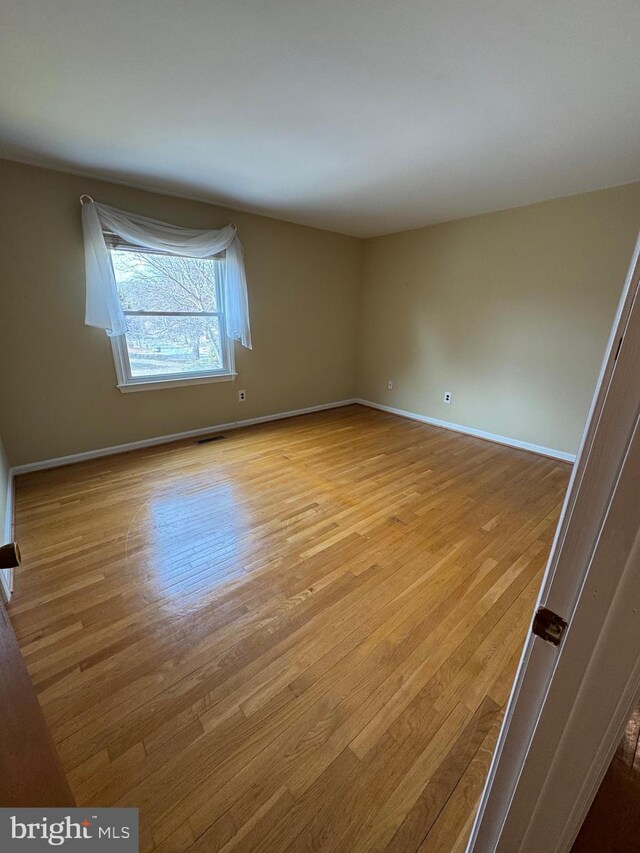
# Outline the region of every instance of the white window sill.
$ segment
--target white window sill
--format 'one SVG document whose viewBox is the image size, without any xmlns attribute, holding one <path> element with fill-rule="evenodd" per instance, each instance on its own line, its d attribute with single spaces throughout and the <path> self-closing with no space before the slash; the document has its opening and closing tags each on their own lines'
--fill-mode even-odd
<svg viewBox="0 0 640 853">
<path fill-rule="evenodd" d="M 123 393 L 167 389 L 190 385 L 194 385 L 214 383 L 231 381 L 235 381 L 237 373 L 229 373 L 219 374 L 204 375 L 189 377 L 168 378 L 141 380 L 118 384 L 116 387 Z"/>
</svg>

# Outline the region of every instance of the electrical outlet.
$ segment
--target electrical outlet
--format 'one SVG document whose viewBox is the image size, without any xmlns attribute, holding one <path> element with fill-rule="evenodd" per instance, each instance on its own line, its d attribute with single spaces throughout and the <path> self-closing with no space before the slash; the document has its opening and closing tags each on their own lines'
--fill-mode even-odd
<svg viewBox="0 0 640 853">
<path fill-rule="evenodd" d="M 246 391 L 241 389 L 238 393 L 238 398 L 239 402 L 244 402 L 246 399 Z"/>
<path fill-rule="evenodd" d="M 444 397 L 443 399 L 445 404 L 450 404 L 452 399 L 452 393 L 448 391 L 444 393 Z"/>
<path fill-rule="evenodd" d="M 392 390 L 393 388 L 393 380 L 388 380 L 387 386 L 388 390 Z"/>
</svg>

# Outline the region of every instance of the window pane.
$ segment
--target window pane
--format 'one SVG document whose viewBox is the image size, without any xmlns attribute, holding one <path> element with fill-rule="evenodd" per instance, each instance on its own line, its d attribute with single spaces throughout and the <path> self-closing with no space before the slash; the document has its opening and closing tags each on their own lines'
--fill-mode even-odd
<svg viewBox="0 0 640 853">
<path fill-rule="evenodd" d="M 124 310 L 165 311 L 218 311 L 215 278 L 217 261 L 196 259 L 126 250 L 112 249 L 111 254 L 120 299 Z"/>
<path fill-rule="evenodd" d="M 202 372 L 224 369 L 224 363 L 219 318 L 178 317 L 128 317 L 127 321 L 128 331 L 126 337 L 132 377 L 148 377 L 156 375 Z"/>
</svg>

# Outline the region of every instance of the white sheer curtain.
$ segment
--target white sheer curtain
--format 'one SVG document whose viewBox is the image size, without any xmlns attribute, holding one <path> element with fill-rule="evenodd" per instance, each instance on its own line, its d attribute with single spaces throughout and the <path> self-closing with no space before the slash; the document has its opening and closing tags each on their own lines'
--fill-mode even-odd
<svg viewBox="0 0 640 853">
<path fill-rule="evenodd" d="M 234 225 L 211 231 L 186 229 L 95 202 L 86 197 L 82 204 L 82 221 L 85 250 L 86 288 L 86 324 L 104 329 L 110 337 L 126 333 L 126 320 L 119 301 L 111 257 L 104 240 L 103 231 L 113 232 L 127 242 L 144 248 L 165 251 L 172 254 L 198 258 L 206 258 L 225 250 L 225 260 L 222 264 L 222 288 L 228 337 L 241 342 L 244 347 L 252 348 L 243 250 Z"/>
</svg>

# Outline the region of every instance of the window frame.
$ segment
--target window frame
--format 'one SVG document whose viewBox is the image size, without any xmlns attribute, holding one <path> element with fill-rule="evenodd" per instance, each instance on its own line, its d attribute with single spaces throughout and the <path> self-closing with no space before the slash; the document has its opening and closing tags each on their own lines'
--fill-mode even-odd
<svg viewBox="0 0 640 853">
<path fill-rule="evenodd" d="M 216 290 L 216 303 L 222 310 L 208 312 L 182 311 L 130 311 L 123 309 L 125 316 L 139 316 L 216 317 L 219 321 L 224 366 L 217 370 L 208 370 L 137 377 L 132 376 L 126 334 L 110 337 L 117 382 L 116 387 L 123 393 L 138 391 L 166 389 L 173 387 L 231 381 L 235 381 L 237 374 L 235 366 L 235 353 L 234 342 L 226 335 L 226 315 L 222 290 L 219 277 L 215 275 L 214 282 Z M 130 244 L 110 232 L 104 232 L 105 242 L 111 258 L 111 251 L 116 250 L 165 255 L 171 257 L 185 257 Z M 224 252 L 209 258 L 214 261 L 223 261 Z"/>
</svg>

